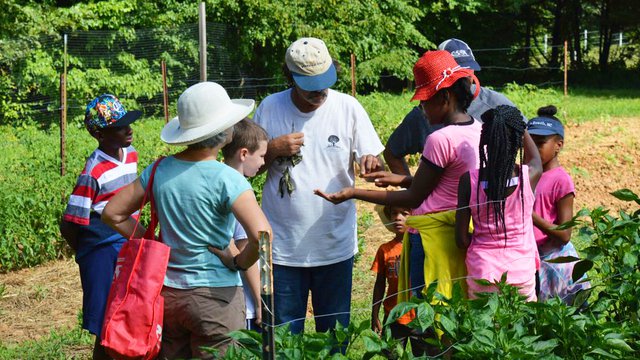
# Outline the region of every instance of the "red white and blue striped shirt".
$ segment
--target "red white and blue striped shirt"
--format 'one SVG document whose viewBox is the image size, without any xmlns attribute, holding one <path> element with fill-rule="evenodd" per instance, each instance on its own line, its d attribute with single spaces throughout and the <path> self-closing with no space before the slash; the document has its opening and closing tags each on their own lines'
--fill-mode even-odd
<svg viewBox="0 0 640 360">
<path fill-rule="evenodd" d="M 91 211 L 101 214 L 109 199 L 115 195 L 120 189 L 134 181 L 137 177 L 137 165 L 138 155 L 133 146 L 123 149 L 123 161 L 118 161 L 97 148 L 88 159 L 84 169 L 78 178 L 76 185 L 70 197 L 63 219 L 81 225 L 88 225 Z"/>
<path fill-rule="evenodd" d="M 138 155 L 134 147 L 130 146 L 123 149 L 123 161 L 116 159 L 97 149 L 90 155 L 86 162 L 85 167 L 79 176 L 64 213 L 63 220 L 80 225 L 79 246 L 77 257 L 85 254 L 97 245 L 105 243 L 125 241 L 120 235 L 101 221 L 100 216 L 108 201 L 125 186 L 133 182 L 137 177 L 137 167 Z"/>
</svg>

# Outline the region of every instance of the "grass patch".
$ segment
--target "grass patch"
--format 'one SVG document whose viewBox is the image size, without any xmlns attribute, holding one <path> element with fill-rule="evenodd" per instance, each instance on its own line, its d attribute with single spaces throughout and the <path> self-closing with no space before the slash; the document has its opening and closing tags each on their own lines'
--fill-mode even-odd
<svg viewBox="0 0 640 360">
<path fill-rule="evenodd" d="M 74 329 L 63 331 L 52 331 L 48 337 L 37 340 L 26 341 L 16 345 L 7 345 L 0 343 L 0 360 L 19 359 L 90 359 L 94 341 L 94 337 L 84 330 L 78 327 Z"/>
<path fill-rule="evenodd" d="M 579 123 L 596 120 L 601 121 L 619 117 L 633 117 L 640 115 L 640 90 L 634 89 L 608 90 L 585 89 L 581 88 L 570 89 L 568 97 L 563 96 L 563 90 L 551 88 L 547 89 L 541 89 L 528 85 L 522 86 L 509 83 L 502 92 L 529 118 L 536 116 L 537 108 L 551 104 L 558 108 L 558 117 L 565 122 L 572 122 Z"/>
</svg>

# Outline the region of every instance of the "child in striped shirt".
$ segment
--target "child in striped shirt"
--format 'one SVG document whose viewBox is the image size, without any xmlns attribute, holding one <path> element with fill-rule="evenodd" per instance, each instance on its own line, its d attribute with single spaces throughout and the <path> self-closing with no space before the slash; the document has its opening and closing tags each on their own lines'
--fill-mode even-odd
<svg viewBox="0 0 640 360">
<path fill-rule="evenodd" d="M 108 359 L 100 342 L 100 337 L 105 308 L 119 250 L 126 239 L 100 220 L 102 211 L 109 199 L 125 186 L 137 179 L 137 153 L 131 144 L 133 140 L 133 131 L 130 125 L 141 116 L 141 111 L 126 111 L 115 95 L 103 94 L 94 99 L 87 105 L 84 122 L 88 131 L 98 142 L 98 147 L 87 159 L 85 166 L 78 178 L 61 221 L 60 228 L 61 234 L 75 253 L 76 261 L 79 265 L 83 296 L 83 328 L 97 336 L 93 352 L 93 359 Z"/>
</svg>

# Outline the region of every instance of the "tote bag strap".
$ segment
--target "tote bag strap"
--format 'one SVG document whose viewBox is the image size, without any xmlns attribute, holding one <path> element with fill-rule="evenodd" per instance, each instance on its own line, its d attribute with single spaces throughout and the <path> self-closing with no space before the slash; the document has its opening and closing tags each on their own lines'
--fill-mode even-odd
<svg viewBox="0 0 640 360">
<path fill-rule="evenodd" d="M 144 195 L 139 212 L 139 215 L 130 238 L 130 239 L 134 238 L 137 228 L 139 224 L 141 215 L 147 200 L 148 195 L 150 200 L 151 216 L 151 220 L 149 225 L 143 237 L 147 239 L 155 240 L 155 230 L 158 223 L 157 214 L 155 209 L 155 205 L 153 193 L 153 184 L 156 171 L 159 164 L 165 157 L 161 155 L 155 162 L 152 169 L 145 191 Z"/>
</svg>

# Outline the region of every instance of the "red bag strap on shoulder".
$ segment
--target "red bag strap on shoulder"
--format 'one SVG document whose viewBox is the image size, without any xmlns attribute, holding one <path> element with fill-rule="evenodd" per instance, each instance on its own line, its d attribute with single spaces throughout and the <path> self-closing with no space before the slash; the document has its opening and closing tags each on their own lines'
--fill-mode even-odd
<svg viewBox="0 0 640 360">
<path fill-rule="evenodd" d="M 139 223 L 142 212 L 147 201 L 147 196 L 149 196 L 151 212 L 151 218 L 150 223 L 143 237 L 147 239 L 155 240 L 155 230 L 157 226 L 158 222 L 153 193 L 153 184 L 156 171 L 159 164 L 165 157 L 161 156 L 154 163 L 150 174 L 141 205 L 138 218 L 136 224 L 132 233 L 129 239 L 133 238 Z"/>
</svg>

